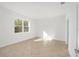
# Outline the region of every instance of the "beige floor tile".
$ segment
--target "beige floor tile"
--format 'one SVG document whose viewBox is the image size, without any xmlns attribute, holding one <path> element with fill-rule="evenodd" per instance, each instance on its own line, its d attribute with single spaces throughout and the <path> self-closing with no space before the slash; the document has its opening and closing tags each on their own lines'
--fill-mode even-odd
<svg viewBox="0 0 79 59">
<path fill-rule="evenodd" d="M 66 45 L 65 46 L 65 42 L 61 41 L 53 40 L 49 42 L 48 40 L 47 42 L 41 41 L 34 41 L 39 39 L 38 38 L 34 38 L 34 39 L 27 40 L 19 43 L 13 44 L 3 48 L 0 48 L 0 56 L 3 57 L 25 57 L 23 56 L 27 57 L 31 56 L 29 57 L 69 57 L 68 49 Z"/>
</svg>

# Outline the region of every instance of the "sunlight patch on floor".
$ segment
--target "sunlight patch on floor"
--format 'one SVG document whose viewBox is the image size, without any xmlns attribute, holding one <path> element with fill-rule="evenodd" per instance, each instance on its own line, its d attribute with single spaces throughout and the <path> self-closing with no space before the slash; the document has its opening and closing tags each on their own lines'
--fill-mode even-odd
<svg viewBox="0 0 79 59">
<path fill-rule="evenodd" d="M 45 43 L 50 42 L 52 42 L 50 41 L 55 39 L 55 35 L 52 36 L 52 37 L 48 35 L 44 30 L 43 32 L 43 36 L 40 38 L 33 41 L 43 41 Z"/>
</svg>

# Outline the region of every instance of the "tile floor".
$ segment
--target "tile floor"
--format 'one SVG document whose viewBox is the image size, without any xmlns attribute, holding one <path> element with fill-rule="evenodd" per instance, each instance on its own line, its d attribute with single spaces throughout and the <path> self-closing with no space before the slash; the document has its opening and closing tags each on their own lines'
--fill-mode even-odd
<svg viewBox="0 0 79 59">
<path fill-rule="evenodd" d="M 42 38 L 35 38 L 33 39 L 32 39 L 21 42 L 14 44 L 1 48 L 0 49 L 0 56 L 3 57 L 69 57 L 69 55 L 67 45 L 65 45 L 65 42 L 61 41 L 54 40 L 48 41 L 47 41 L 38 40 Z M 36 42 L 36 40 L 37 40 L 37 41 Z"/>
</svg>

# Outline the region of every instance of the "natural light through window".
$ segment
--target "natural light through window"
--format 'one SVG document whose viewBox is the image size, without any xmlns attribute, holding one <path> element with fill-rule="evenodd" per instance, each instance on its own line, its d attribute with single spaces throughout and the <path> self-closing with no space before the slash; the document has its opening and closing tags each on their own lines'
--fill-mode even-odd
<svg viewBox="0 0 79 59">
<path fill-rule="evenodd" d="M 26 20 L 18 19 L 16 19 L 15 22 L 15 33 L 22 32 L 30 32 L 30 22 Z"/>
<path fill-rule="evenodd" d="M 44 41 L 44 42 L 53 40 L 54 38 L 55 40 L 55 35 L 49 36 L 51 35 L 48 35 L 44 30 L 42 33 L 42 37 L 40 39 L 34 40 L 37 41 Z"/>
<path fill-rule="evenodd" d="M 43 39 L 44 41 L 51 40 L 52 40 L 52 36 L 51 38 L 47 33 L 43 31 Z"/>
</svg>

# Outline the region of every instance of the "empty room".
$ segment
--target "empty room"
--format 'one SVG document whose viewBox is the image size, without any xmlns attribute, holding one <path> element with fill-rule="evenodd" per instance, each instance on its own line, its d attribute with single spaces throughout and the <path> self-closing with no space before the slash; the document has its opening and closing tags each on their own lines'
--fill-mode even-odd
<svg viewBox="0 0 79 59">
<path fill-rule="evenodd" d="M 79 51 L 78 46 L 79 48 L 78 33 L 78 17 L 79 11 L 78 9 L 79 3 L 75 2 L 0 2 L 0 57 L 74 57 L 79 56 Z"/>
</svg>

